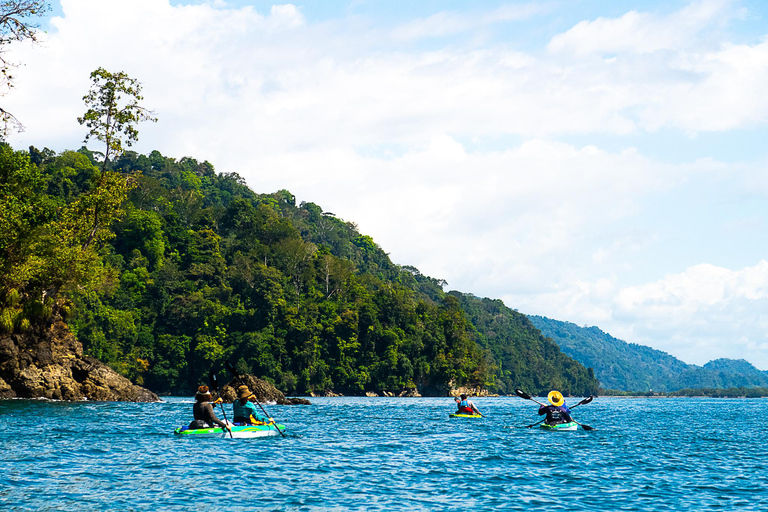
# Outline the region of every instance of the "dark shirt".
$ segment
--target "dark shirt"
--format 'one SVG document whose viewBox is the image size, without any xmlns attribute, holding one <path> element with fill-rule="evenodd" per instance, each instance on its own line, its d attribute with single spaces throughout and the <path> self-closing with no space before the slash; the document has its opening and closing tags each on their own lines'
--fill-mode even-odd
<svg viewBox="0 0 768 512">
<path fill-rule="evenodd" d="M 541 406 L 538 412 L 539 415 L 547 414 L 545 421 L 548 424 L 556 424 L 565 423 L 573 421 L 570 415 L 570 411 L 564 403 L 563 406 L 557 406 L 551 405 Z"/>
<path fill-rule="evenodd" d="M 203 421 L 210 426 L 217 425 L 222 428 L 226 428 L 225 423 L 218 419 L 213 412 L 213 406 L 208 402 L 196 402 L 193 407 L 194 419 Z"/>
</svg>

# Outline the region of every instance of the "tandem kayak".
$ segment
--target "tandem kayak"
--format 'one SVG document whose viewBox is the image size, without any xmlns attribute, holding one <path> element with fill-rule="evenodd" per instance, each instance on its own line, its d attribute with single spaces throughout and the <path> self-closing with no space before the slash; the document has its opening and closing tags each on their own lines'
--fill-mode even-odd
<svg viewBox="0 0 768 512">
<path fill-rule="evenodd" d="M 267 425 L 258 425 L 232 426 L 232 438 L 250 438 L 282 435 L 277 430 L 284 431 L 286 427 L 281 424 L 271 424 Z M 198 429 L 193 429 L 183 426 L 174 430 L 174 434 L 183 436 L 197 438 L 199 437 L 230 438 L 229 432 L 219 427 Z"/>
<path fill-rule="evenodd" d="M 483 417 L 482 415 L 478 414 L 468 414 L 454 413 L 450 413 L 449 416 L 451 418 L 479 418 Z"/>
<path fill-rule="evenodd" d="M 578 429 L 579 425 L 575 422 L 567 422 L 565 423 L 555 424 L 551 424 L 543 423 L 539 426 L 543 429 L 553 431 L 574 431 Z"/>
</svg>

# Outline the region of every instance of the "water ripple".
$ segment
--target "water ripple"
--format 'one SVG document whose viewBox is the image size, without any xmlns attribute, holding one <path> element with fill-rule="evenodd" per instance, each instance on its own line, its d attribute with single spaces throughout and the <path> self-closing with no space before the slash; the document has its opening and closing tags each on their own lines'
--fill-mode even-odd
<svg viewBox="0 0 768 512">
<path fill-rule="evenodd" d="M 538 420 L 531 403 L 512 397 L 478 399 L 487 417 L 477 420 L 448 419 L 451 399 L 319 398 L 309 407 L 268 406 L 269 412 L 289 427 L 287 436 L 256 439 L 185 439 L 171 434 L 174 427 L 190 422 L 191 399 L 174 397 L 161 404 L 78 403 L 16 400 L 0 402 L 0 447 L 4 474 L 0 482 L 0 505 L 5 510 L 142 510 L 158 509 L 307 510 L 609 510 L 768 510 L 768 483 L 761 477 L 768 469 L 760 445 L 764 400 L 665 399 L 659 400 L 599 399 L 578 410 L 580 420 L 597 430 L 556 433 L 522 427 Z M 706 415 L 691 415 L 685 411 L 706 411 Z"/>
</svg>

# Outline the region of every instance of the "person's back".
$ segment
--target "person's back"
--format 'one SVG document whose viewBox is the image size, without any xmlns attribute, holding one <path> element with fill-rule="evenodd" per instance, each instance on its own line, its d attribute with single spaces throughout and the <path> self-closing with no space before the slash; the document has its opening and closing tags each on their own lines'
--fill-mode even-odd
<svg viewBox="0 0 768 512">
<path fill-rule="evenodd" d="M 195 396 L 196 401 L 193 407 L 193 412 L 194 420 L 189 426 L 193 428 L 204 428 L 216 426 L 227 429 L 230 427 L 216 417 L 211 402 L 212 396 L 209 391 L 208 386 L 200 386 Z"/>
<path fill-rule="evenodd" d="M 467 414 L 471 415 L 476 414 L 481 414 L 477 408 L 474 403 L 468 400 L 466 394 L 460 394 L 461 399 L 454 397 L 455 402 L 456 401 L 458 409 L 457 414 Z"/>
<path fill-rule="evenodd" d="M 571 422 L 572 420 L 569 409 L 566 407 L 560 406 L 548 405 L 546 406 L 541 406 L 538 413 L 539 415 L 546 414 L 545 424 L 558 424 Z"/>
<path fill-rule="evenodd" d="M 548 395 L 548 400 L 551 405 L 542 405 L 539 409 L 538 414 L 541 415 L 546 414 L 545 423 L 552 425 L 566 423 L 573 421 L 570 415 L 570 411 L 565 403 L 563 395 L 560 392 L 552 390 Z"/>
<path fill-rule="evenodd" d="M 243 385 L 237 388 L 237 398 L 233 404 L 233 421 L 236 423 L 240 423 L 249 424 L 255 422 L 269 423 L 269 419 L 261 415 L 254 404 L 248 400 L 252 394 L 247 386 Z"/>
</svg>

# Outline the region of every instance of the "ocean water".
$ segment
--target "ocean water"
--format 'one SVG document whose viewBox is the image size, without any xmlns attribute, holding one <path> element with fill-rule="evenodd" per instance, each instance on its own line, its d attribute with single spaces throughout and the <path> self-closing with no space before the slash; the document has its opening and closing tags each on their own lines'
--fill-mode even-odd
<svg viewBox="0 0 768 512">
<path fill-rule="evenodd" d="M 596 429 L 592 431 L 552 432 L 523 427 L 538 420 L 536 404 L 516 397 L 480 398 L 473 400 L 487 417 L 480 419 L 448 419 L 455 406 L 450 398 L 314 398 L 311 406 L 265 406 L 269 414 L 288 427 L 288 436 L 253 439 L 191 439 L 175 437 L 172 430 L 191 421 L 192 398 L 171 397 L 158 404 L 0 400 L 0 510 L 467 510 L 651 510 L 768 510 L 768 457 L 765 452 L 767 399 L 717 399 L 677 398 L 655 399 L 599 398 L 572 411 L 575 419 Z"/>
</svg>

